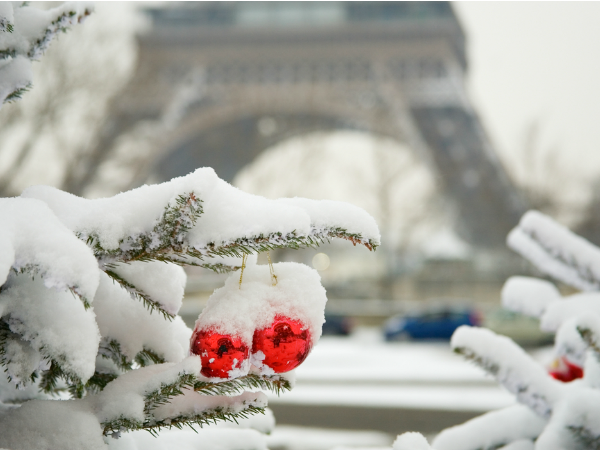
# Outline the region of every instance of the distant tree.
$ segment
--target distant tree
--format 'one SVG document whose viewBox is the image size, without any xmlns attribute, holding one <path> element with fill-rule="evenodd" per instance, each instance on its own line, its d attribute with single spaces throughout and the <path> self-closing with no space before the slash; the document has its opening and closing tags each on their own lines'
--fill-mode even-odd
<svg viewBox="0 0 600 450">
<path fill-rule="evenodd" d="M 35 88 L 16 103 L 4 106 L 0 113 L 0 196 L 17 195 L 26 186 L 33 183 L 46 183 L 74 192 L 80 191 L 96 168 L 95 164 L 85 164 L 90 158 L 101 128 L 106 120 L 110 101 L 128 79 L 135 62 L 136 49 L 133 35 L 141 22 L 132 5 L 111 3 L 109 7 L 101 3 L 84 28 L 75 27 L 56 41 L 39 62 L 34 63 L 32 77 Z M 83 4 L 66 4 L 49 10 L 27 7 L 15 8 L 15 18 L 23 16 L 23 12 L 40 16 L 58 16 L 67 10 L 67 17 L 84 18 L 92 8 Z M 48 29 L 65 32 L 70 23 L 61 24 L 57 27 L 51 25 Z M 22 90 L 13 93 L 13 98 L 22 94 Z M 39 57 L 39 51 L 34 56 Z"/>
</svg>

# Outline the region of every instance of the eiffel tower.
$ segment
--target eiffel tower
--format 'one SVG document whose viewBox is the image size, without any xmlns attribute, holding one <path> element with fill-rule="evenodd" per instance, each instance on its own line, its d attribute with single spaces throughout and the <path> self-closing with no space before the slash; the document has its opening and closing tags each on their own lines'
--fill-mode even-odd
<svg viewBox="0 0 600 450">
<path fill-rule="evenodd" d="M 202 83 L 182 120 L 164 138 L 160 158 L 152 169 L 156 179 L 163 180 L 182 175 L 200 166 L 212 166 L 222 178 L 231 181 L 235 174 L 265 149 L 285 139 L 315 131 L 350 129 L 390 137 L 407 144 L 431 168 L 448 200 L 454 204 L 459 220 L 457 230 L 467 242 L 482 248 L 503 248 L 506 235 L 527 207 L 504 170 L 465 91 L 464 81 L 467 68 L 464 33 L 449 2 L 201 2 L 176 4 L 147 10 L 152 20 L 152 29 L 139 37 L 140 55 L 135 77 L 117 103 L 112 126 L 112 136 L 141 120 L 160 116 L 175 94 L 174 87 L 191 73 L 200 73 Z"/>
</svg>

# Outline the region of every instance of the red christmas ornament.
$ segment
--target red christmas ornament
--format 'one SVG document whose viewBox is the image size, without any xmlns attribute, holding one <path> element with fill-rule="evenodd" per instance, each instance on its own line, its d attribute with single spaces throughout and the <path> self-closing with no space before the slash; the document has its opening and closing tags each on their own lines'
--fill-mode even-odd
<svg viewBox="0 0 600 450">
<path fill-rule="evenodd" d="M 243 362 L 249 358 L 249 350 L 247 345 L 238 337 L 216 333 L 209 330 L 195 330 L 192 336 L 190 348 L 192 354 L 201 356 L 202 367 L 201 372 L 204 376 L 210 377 L 229 378 L 229 371 L 236 368 L 240 368 Z"/>
<path fill-rule="evenodd" d="M 563 382 L 570 382 L 576 379 L 583 378 L 584 373 L 581 367 L 568 361 L 565 357 L 561 357 L 560 360 L 555 360 L 552 369 L 548 372 L 553 378 Z"/>
<path fill-rule="evenodd" d="M 312 337 L 309 329 L 301 322 L 284 316 L 278 315 L 270 327 L 260 330 L 256 330 L 253 337 L 253 353 L 260 351 L 266 356 L 262 363 L 270 368 L 277 373 L 283 373 L 292 370 L 302 363 L 308 355 L 312 347 Z"/>
</svg>

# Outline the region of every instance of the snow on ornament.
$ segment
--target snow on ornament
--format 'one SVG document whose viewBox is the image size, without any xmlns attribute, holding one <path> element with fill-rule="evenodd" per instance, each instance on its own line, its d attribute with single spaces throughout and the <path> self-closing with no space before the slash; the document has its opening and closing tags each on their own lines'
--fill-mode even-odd
<svg viewBox="0 0 600 450">
<path fill-rule="evenodd" d="M 286 262 L 269 265 L 248 265 L 230 275 L 222 288 L 215 290 L 196 322 L 191 344 L 191 352 L 200 356 L 202 360 L 202 372 L 205 376 L 231 379 L 247 374 L 252 364 L 261 374 L 283 373 L 292 370 L 304 360 L 321 335 L 326 299 L 325 290 L 321 284 L 318 272 L 303 264 Z M 223 341 L 224 346 L 219 346 L 219 339 L 229 339 L 232 345 L 226 349 L 227 344 Z M 238 359 L 245 356 L 244 348 L 249 349 L 249 359 Z"/>
</svg>

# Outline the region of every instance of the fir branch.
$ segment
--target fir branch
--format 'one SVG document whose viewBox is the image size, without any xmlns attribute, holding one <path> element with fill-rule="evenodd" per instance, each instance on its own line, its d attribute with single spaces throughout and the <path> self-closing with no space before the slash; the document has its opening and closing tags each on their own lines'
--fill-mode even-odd
<svg viewBox="0 0 600 450">
<path fill-rule="evenodd" d="M 371 239 L 365 239 L 360 233 L 352 233 L 341 227 L 325 228 L 313 228 L 307 236 L 298 235 L 296 231 L 285 234 L 279 232 L 239 238 L 228 242 L 212 242 L 201 248 L 196 248 L 189 244 L 186 236 L 202 213 L 201 201 L 192 193 L 179 196 L 174 206 L 168 205 L 152 232 L 131 236 L 121 240 L 118 249 L 107 250 L 102 247 L 98 236 L 78 234 L 79 238 L 85 241 L 93 250 L 102 267 L 108 271 L 114 268 L 116 263 L 136 261 L 160 261 L 183 265 L 191 265 L 203 267 L 219 272 L 225 272 L 238 269 L 224 264 L 212 264 L 203 260 L 208 257 L 241 257 L 245 254 L 253 254 L 283 248 L 299 249 L 304 248 L 314 248 L 334 238 L 350 240 L 354 245 L 359 244 L 366 246 L 370 250 L 375 250 L 379 244 Z"/>
<path fill-rule="evenodd" d="M 4 32 L 13 33 L 14 29 L 14 25 L 5 17 L 0 17 L 0 32 Z"/>
<path fill-rule="evenodd" d="M 156 311 L 163 315 L 164 318 L 170 321 L 176 316 L 166 311 L 160 303 L 154 300 L 147 294 L 142 291 L 113 271 L 108 269 L 104 271 L 113 281 L 118 283 L 121 287 L 127 291 L 133 299 L 142 301 L 144 305 L 151 313 Z"/>
<path fill-rule="evenodd" d="M 54 394 L 67 390 L 76 398 L 82 398 L 85 394 L 85 387 L 77 375 L 63 369 L 66 357 L 63 355 L 54 355 L 54 359 L 44 346 L 37 349 L 43 357 L 50 362 L 50 368 L 41 372 L 41 378 L 38 371 L 31 372 L 27 381 L 34 382 L 40 377 L 40 382 L 38 386 L 41 391 L 50 394 Z M 18 320 L 14 318 L 5 317 L 0 320 L 0 365 L 7 366 L 11 361 L 6 359 L 6 345 L 9 339 L 18 339 L 28 341 L 18 334 L 11 331 L 10 327 L 9 320 Z M 61 386 L 61 379 L 67 386 Z M 8 379 L 12 381 L 9 374 Z"/>
<path fill-rule="evenodd" d="M 45 278 L 46 272 L 42 267 L 36 264 L 27 264 L 17 267 L 13 266 L 11 268 L 15 274 L 20 275 L 28 274 L 34 281 L 37 274 L 42 278 Z M 87 298 L 81 294 L 79 287 L 75 285 L 67 285 L 67 289 L 77 298 L 82 302 L 85 309 L 89 309 L 91 305 Z"/>
<path fill-rule="evenodd" d="M 35 60 L 40 58 L 41 56 L 49 46 L 55 35 L 59 32 L 66 32 L 70 26 L 83 21 L 85 17 L 89 16 L 92 11 L 86 8 L 83 12 L 79 14 L 75 11 L 71 10 L 60 13 L 46 28 L 43 33 L 42 37 L 37 40 L 33 44 L 27 53 L 27 57 Z"/>
<path fill-rule="evenodd" d="M 320 230 L 313 227 L 311 234 L 315 236 L 319 236 L 323 239 L 328 241 L 332 238 L 338 238 L 348 240 L 352 242 L 355 247 L 358 244 L 363 245 L 371 251 L 375 251 L 380 244 L 371 239 L 365 240 L 360 233 L 350 233 L 345 229 L 340 227 L 320 229 Z"/>
<path fill-rule="evenodd" d="M 112 435 L 114 434 L 118 436 L 121 432 L 137 430 L 142 429 L 144 423 L 133 419 L 126 418 L 120 415 L 120 417 L 111 421 L 105 422 L 102 423 L 103 429 L 103 435 L 106 436 Z"/>
<path fill-rule="evenodd" d="M 194 191 L 187 194 L 181 195 L 177 198 L 174 205 L 167 205 L 161 217 L 155 225 L 152 231 L 134 236 L 127 237 L 120 240 L 118 249 L 107 250 L 103 248 L 97 235 L 86 235 L 77 232 L 77 237 L 85 241 L 91 247 L 102 266 L 108 269 L 114 268 L 114 263 L 138 261 L 153 261 L 176 262 L 177 256 L 185 256 L 188 252 L 188 246 L 186 242 L 186 235 L 196 223 L 203 211 L 200 199 L 195 196 Z"/>
<path fill-rule="evenodd" d="M 600 281 L 589 266 L 584 261 L 580 261 L 576 253 L 564 253 L 549 245 L 545 240 L 541 238 L 535 230 L 530 230 L 520 229 L 528 236 L 553 259 L 557 261 L 568 268 L 574 269 L 578 276 L 586 283 L 591 286 L 596 290 L 600 289 Z M 597 247 L 590 243 L 590 247 L 597 249 Z M 569 234 L 579 237 L 570 231 Z M 537 265 L 533 260 L 532 262 L 537 266 Z M 527 254 L 523 256 L 527 258 Z"/>
<path fill-rule="evenodd" d="M 148 431 L 156 437 L 159 431 L 164 428 L 170 429 L 174 427 L 181 430 L 185 426 L 190 426 L 195 432 L 194 425 L 198 425 L 201 429 L 205 425 L 215 424 L 219 421 L 224 421 L 236 423 L 238 419 L 246 419 L 252 415 L 260 413 L 265 414 L 265 408 L 259 407 L 252 405 L 246 405 L 243 410 L 235 412 L 222 408 L 216 408 L 212 410 L 207 410 L 195 415 L 183 415 L 145 424 L 140 428 Z"/>
<path fill-rule="evenodd" d="M 145 367 L 149 365 L 156 364 L 161 364 L 167 362 L 164 358 L 153 351 L 145 348 L 138 353 L 134 359 L 135 362 L 142 367 Z"/>
<path fill-rule="evenodd" d="M 91 393 L 92 394 L 100 392 L 105 388 L 107 384 L 116 379 L 119 375 L 112 373 L 103 373 L 96 371 L 92 377 L 88 381 L 85 385 L 85 389 L 86 393 Z"/>
<path fill-rule="evenodd" d="M 16 50 L 12 49 L 2 49 L 4 50 L 0 50 L 0 60 L 8 59 L 11 58 L 15 58 L 17 54 Z M 14 94 L 9 94 L 12 95 Z"/>
<path fill-rule="evenodd" d="M 9 341 L 13 339 L 18 339 L 21 337 L 15 333 L 11 332 L 9 325 L 4 319 L 0 318 L 0 365 L 5 367 L 4 372 L 7 372 L 8 366 L 12 361 L 9 359 L 7 359 L 6 352 L 6 347 Z M 12 377 L 7 373 L 7 378 L 10 382 L 14 382 L 13 381 Z M 31 381 L 35 381 L 34 377 Z"/>
<path fill-rule="evenodd" d="M 600 344 L 594 332 L 590 328 L 579 325 L 576 328 L 582 339 L 593 352 L 597 360 L 600 361 Z"/>
<path fill-rule="evenodd" d="M 600 450 L 600 435 L 594 433 L 589 429 L 583 426 L 578 426 L 570 425 L 566 427 L 574 436 L 575 440 L 581 444 L 581 448 L 585 448 L 587 450 Z"/>
<path fill-rule="evenodd" d="M 158 421 L 148 418 L 142 422 L 126 418 L 122 416 L 115 420 L 102 423 L 103 428 L 103 434 L 106 436 L 126 431 L 145 430 L 149 432 L 154 436 L 158 436 L 158 432 L 164 428 L 170 429 L 174 427 L 181 430 L 184 426 L 190 426 L 195 432 L 194 425 L 197 425 L 201 427 L 221 421 L 227 421 L 237 423 L 237 419 L 247 418 L 251 415 L 258 413 L 264 414 L 264 408 L 259 407 L 252 405 L 246 405 L 242 411 L 235 412 L 222 408 L 217 408 L 192 415 L 183 415 Z"/>
<path fill-rule="evenodd" d="M 115 364 L 119 370 L 124 371 L 128 371 L 132 369 L 132 362 L 122 353 L 120 343 L 113 339 L 102 338 L 102 340 L 99 346 L 98 355 L 103 358 L 111 360 Z"/>
<path fill-rule="evenodd" d="M 205 249 L 188 251 L 188 255 L 195 258 L 201 259 L 205 256 L 216 256 L 241 257 L 245 254 L 259 253 L 284 248 L 298 249 L 305 248 L 315 248 L 324 243 L 329 242 L 333 238 L 339 238 L 349 240 L 355 245 L 358 243 L 364 245 L 371 250 L 375 250 L 378 244 L 371 240 L 364 240 L 360 234 L 350 233 L 346 230 L 342 228 L 338 228 L 316 229 L 314 227 L 310 234 L 306 236 L 299 236 L 294 230 L 286 235 L 280 233 L 273 233 L 266 235 L 261 234 L 257 236 L 240 238 L 230 243 L 209 243 Z"/>
<path fill-rule="evenodd" d="M 471 350 L 465 347 L 454 347 L 453 351 L 468 360 L 471 361 L 484 370 L 494 376 L 496 376 L 500 369 L 499 365 L 493 363 L 488 359 L 481 356 L 477 354 Z"/>
<path fill-rule="evenodd" d="M 145 405 L 144 412 L 146 415 L 150 415 L 153 409 L 168 403 L 174 396 L 183 395 L 183 389 L 188 388 L 193 388 L 194 384 L 196 381 L 196 376 L 193 374 L 180 373 L 178 379 L 175 383 L 163 384 L 156 390 L 145 395 Z"/>
<path fill-rule="evenodd" d="M 136 355 L 132 361 L 127 358 L 122 352 L 120 343 L 116 340 L 103 338 L 100 344 L 98 354 L 103 358 L 111 360 L 117 367 L 121 371 L 125 372 L 133 369 L 133 362 L 137 363 L 139 366 L 144 367 L 153 364 L 160 364 L 166 362 L 164 358 L 148 348 L 145 348 Z"/>
<path fill-rule="evenodd" d="M 220 263 L 213 264 L 211 263 L 206 263 L 202 264 L 193 264 L 193 265 L 208 269 L 220 274 L 223 273 L 227 273 L 235 271 L 240 269 L 242 267 L 240 266 L 233 266 L 227 265 Z"/>
<path fill-rule="evenodd" d="M 59 382 L 62 380 L 67 384 L 66 389 L 76 398 L 82 398 L 85 393 L 85 387 L 79 378 L 63 369 L 61 364 L 55 360 L 50 358 L 50 368 L 42 373 L 39 385 L 38 385 L 41 391 L 48 394 L 56 394 L 65 390 L 65 388 L 60 386 Z"/>
<path fill-rule="evenodd" d="M 242 377 L 217 383 L 202 381 L 196 381 L 194 384 L 194 390 L 203 394 L 210 395 L 229 395 L 238 393 L 248 389 L 254 389 L 269 390 L 279 395 L 284 391 L 288 391 L 292 389 L 291 385 L 288 380 L 278 375 L 267 376 L 269 375 L 248 374 Z"/>
<path fill-rule="evenodd" d="M 508 391 L 514 394 L 519 402 L 526 405 L 542 417 L 547 418 L 551 415 L 554 404 L 560 396 L 564 387 L 561 383 L 548 376 L 545 371 L 513 342 L 501 336 L 495 336 L 495 341 L 499 348 L 498 353 L 505 356 L 501 362 L 494 362 L 494 356 L 485 357 L 464 346 L 458 345 L 454 347 L 454 352 L 462 355 L 468 360 L 472 361 L 487 372 L 494 376 Z M 452 339 L 454 340 L 457 333 L 464 336 L 459 327 Z M 477 329 L 477 333 L 472 333 L 471 338 L 475 338 L 478 334 L 483 338 Z M 490 333 L 489 330 L 482 329 L 480 330 Z M 509 358 L 509 351 L 513 352 Z"/>
<path fill-rule="evenodd" d="M 145 395 L 144 421 L 140 422 L 126 418 L 122 416 L 115 420 L 102 423 L 105 435 L 143 429 L 154 435 L 162 428 L 181 428 L 186 425 L 192 427 L 196 425 L 202 426 L 206 424 L 215 423 L 220 420 L 236 422 L 240 418 L 245 418 L 252 414 L 259 413 L 264 413 L 264 408 L 256 406 L 250 402 L 243 402 L 243 410 L 235 410 L 225 407 L 218 407 L 193 414 L 189 414 L 158 420 L 153 416 L 153 411 L 157 408 L 170 402 L 173 398 L 183 394 L 184 389 L 193 389 L 203 394 L 210 395 L 224 395 L 236 393 L 247 387 L 269 388 L 275 390 L 283 388 L 289 389 L 289 384 L 278 377 L 263 377 L 256 375 L 250 375 L 236 380 L 232 380 L 221 383 L 212 383 L 200 382 L 194 374 L 186 373 L 180 373 L 176 381 L 172 383 L 164 383 L 157 389 Z"/>
</svg>

